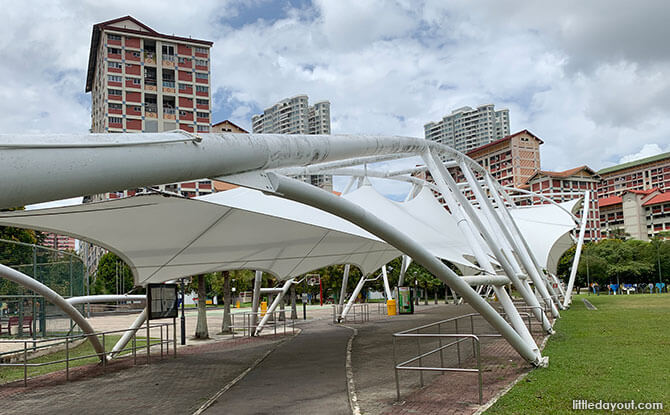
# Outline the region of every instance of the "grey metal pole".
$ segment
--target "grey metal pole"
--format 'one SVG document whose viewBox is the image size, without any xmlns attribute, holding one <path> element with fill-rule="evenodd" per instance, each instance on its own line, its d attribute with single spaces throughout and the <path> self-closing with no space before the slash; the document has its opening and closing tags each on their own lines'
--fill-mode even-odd
<svg viewBox="0 0 670 415">
<path fill-rule="evenodd" d="M 262 271 L 257 270 L 255 273 L 254 285 L 253 290 L 252 305 L 251 326 L 254 327 L 257 325 L 258 319 L 258 310 L 260 303 L 260 293 L 262 282 Z"/>
<path fill-rule="evenodd" d="M 544 365 L 543 359 L 539 352 L 531 348 L 527 343 L 502 317 L 467 284 L 445 265 L 422 246 L 393 227 L 366 211 L 361 207 L 349 201 L 305 183 L 277 175 L 273 173 L 268 173 L 268 177 L 277 193 L 283 197 L 313 206 L 348 220 L 386 241 L 414 259 L 434 275 L 441 279 L 466 299 L 474 309 L 478 311 L 510 344 L 525 359 L 535 365 Z"/>
<path fill-rule="evenodd" d="M 180 333 L 181 337 L 181 345 L 186 345 L 186 331 L 185 308 L 185 281 L 182 277 L 181 282 L 181 295 L 182 299 L 181 304 L 181 329 Z"/>
<path fill-rule="evenodd" d="M 348 279 L 350 271 L 350 264 L 345 264 L 344 269 L 342 281 L 342 285 L 340 295 L 340 297 L 338 301 L 340 306 L 344 304 L 344 301 L 346 297 L 347 286 L 348 284 Z"/>
</svg>

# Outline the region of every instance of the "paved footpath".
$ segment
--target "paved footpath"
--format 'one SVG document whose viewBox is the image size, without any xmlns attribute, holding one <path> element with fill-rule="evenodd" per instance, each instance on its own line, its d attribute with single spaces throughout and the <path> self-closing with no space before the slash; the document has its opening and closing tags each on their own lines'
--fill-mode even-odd
<svg viewBox="0 0 670 415">
<path fill-rule="evenodd" d="M 303 332 L 291 341 L 281 345 L 256 368 L 223 395 L 218 402 L 209 408 L 204 414 L 351 414 L 348 398 L 345 367 L 347 341 L 353 332 L 345 327 L 334 326 L 327 320 L 319 320 L 303 326 Z"/>
<path fill-rule="evenodd" d="M 71 372 L 72 382 L 64 382 L 64 373 L 57 373 L 30 380 L 27 389 L 18 384 L 0 386 L 0 414 L 44 414 L 79 413 L 122 414 L 134 413 L 157 414 L 192 414 L 209 402 L 204 414 L 351 414 L 346 372 L 347 344 L 354 331 L 346 327 L 331 324 L 324 311 L 320 318 L 300 323 L 303 332 L 294 337 L 266 336 L 214 342 L 181 348 L 177 358 L 154 359 L 151 365 L 132 366 L 132 359 L 123 359 L 108 366 L 106 375 L 96 366 L 77 368 Z M 469 404 L 476 399 L 476 380 L 470 375 L 461 379 L 450 375 L 425 377 L 426 387 L 419 389 L 416 374 L 403 374 L 401 380 L 402 403 L 396 405 L 391 333 L 470 312 L 468 305 L 419 306 L 417 315 L 385 317 L 362 324 L 347 324 L 357 330 L 352 352 L 353 380 L 362 414 L 401 413 L 455 413 L 470 412 L 476 407 Z M 528 368 L 514 360 L 514 372 L 506 376 L 493 372 L 495 379 L 510 378 Z M 399 357 L 416 355 L 413 345 L 399 347 Z M 503 353 L 505 360 L 495 363 L 508 367 L 515 355 Z M 451 389 L 457 394 L 446 400 L 445 391 Z M 446 357 L 446 364 L 454 364 L 454 354 Z M 494 356 L 502 353 L 495 348 L 485 355 Z M 467 390 L 453 387 L 454 383 L 468 386 Z M 248 372 L 231 386 L 231 381 Z"/>
</svg>

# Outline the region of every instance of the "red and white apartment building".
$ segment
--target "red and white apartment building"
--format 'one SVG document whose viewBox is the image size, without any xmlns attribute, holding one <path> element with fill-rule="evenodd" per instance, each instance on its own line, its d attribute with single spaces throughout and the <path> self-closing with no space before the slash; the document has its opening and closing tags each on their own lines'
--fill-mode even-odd
<svg viewBox="0 0 670 415">
<path fill-rule="evenodd" d="M 51 233 L 43 233 L 44 237 L 40 245 L 50 248 L 60 250 L 64 250 L 75 251 L 76 243 L 75 239 L 69 236 L 62 235 L 58 235 Z"/>
<path fill-rule="evenodd" d="M 143 132 L 164 132 L 178 129 L 193 133 L 209 133 L 211 129 L 211 74 L 210 57 L 211 41 L 161 34 L 130 16 L 120 18 L 93 25 L 86 84 L 86 92 L 92 92 L 91 133 Z M 188 197 L 211 193 L 214 187 L 209 179 L 190 182 L 156 185 L 159 190 L 175 192 Z M 102 196 L 103 200 L 135 195 L 140 189 L 120 189 Z"/>
<path fill-rule="evenodd" d="M 211 71 L 210 50 L 214 42 L 159 33 L 131 16 L 126 16 L 93 25 L 85 90 L 92 93 L 91 133 L 101 133 L 142 132 L 146 133 L 170 131 L 179 129 L 191 133 L 209 133 L 211 129 Z M 155 185 L 156 190 L 178 193 L 187 197 L 192 197 L 212 193 L 215 187 L 210 179 Z M 82 249 L 88 269 L 92 271 L 97 267 L 97 263 L 104 250 L 83 242 Z M 133 196 L 145 189 L 120 189 L 114 192 L 86 197 L 84 202 Z"/>
<path fill-rule="evenodd" d="M 525 130 L 472 150 L 467 154 L 490 172 L 503 185 L 513 186 L 545 194 L 552 194 L 551 198 L 559 203 L 570 198 L 563 193 L 591 191 L 591 200 L 585 238 L 589 240 L 596 240 L 613 235 L 615 229 L 619 228 L 632 238 L 645 240 L 661 232 L 670 230 L 670 152 L 606 168 L 597 172 L 586 166 L 582 166 L 558 172 L 540 170 L 540 155 L 539 146 L 544 142 L 529 131 Z M 536 198 L 530 199 L 527 203 L 546 203 Z"/>
</svg>

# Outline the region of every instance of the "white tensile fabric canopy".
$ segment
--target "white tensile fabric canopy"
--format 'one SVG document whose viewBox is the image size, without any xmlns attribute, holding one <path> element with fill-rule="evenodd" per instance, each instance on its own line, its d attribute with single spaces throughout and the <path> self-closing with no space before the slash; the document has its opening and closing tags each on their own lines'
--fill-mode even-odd
<svg viewBox="0 0 670 415">
<path fill-rule="evenodd" d="M 357 204 L 400 231 L 418 241 L 435 256 L 464 267 L 475 269 L 478 268 L 468 259 L 475 257 L 464 236 L 458 228 L 456 222 L 445 208 L 440 205 L 429 188 L 425 187 L 412 199 L 406 202 L 396 202 L 388 199 L 379 193 L 371 186 L 365 185 L 343 197 Z"/>
<path fill-rule="evenodd" d="M 367 232 L 344 220 L 314 208 L 249 189 L 234 189 L 206 197 L 201 200 L 149 195 L 59 208 L 4 213 L 0 215 L 0 224 L 25 227 L 68 235 L 97 244 L 116 253 L 126 261 L 133 271 L 136 284 L 168 281 L 176 278 L 229 269 L 251 269 L 269 272 L 281 279 L 287 279 L 332 264 L 352 264 L 358 266 L 365 274 L 373 272 L 401 253 Z"/>
<path fill-rule="evenodd" d="M 149 195 L 50 209 L 0 213 L 0 225 L 17 226 L 68 235 L 96 244 L 116 253 L 126 261 L 133 271 L 136 284 L 141 285 L 222 270 L 241 269 L 263 270 L 281 279 L 287 279 L 333 264 L 353 264 L 368 275 L 399 255 L 399 251 L 350 222 L 312 207 L 250 189 L 239 188 L 194 199 Z M 343 197 L 357 204 L 420 243 L 436 256 L 467 269 L 478 269 L 468 258 L 473 258 L 472 251 L 451 215 L 437 201 L 429 188 L 425 187 L 410 201 L 402 203 L 388 200 L 367 184 Z M 576 226 L 570 215 L 552 204 L 510 210 L 516 222 L 542 266 L 552 263 L 552 257 L 564 253 L 555 244 Z M 574 208 L 576 200 L 562 204 L 570 211 Z"/>
<path fill-rule="evenodd" d="M 576 228 L 576 224 L 571 215 L 565 211 L 573 212 L 581 199 L 575 199 L 565 202 L 559 203 L 560 207 L 553 204 L 548 204 L 536 206 L 522 207 L 509 210 L 520 231 L 526 240 L 535 257 L 539 261 L 539 265 L 547 269 L 550 273 L 555 274 L 557 262 L 560 257 L 572 244 L 569 233 Z"/>
</svg>

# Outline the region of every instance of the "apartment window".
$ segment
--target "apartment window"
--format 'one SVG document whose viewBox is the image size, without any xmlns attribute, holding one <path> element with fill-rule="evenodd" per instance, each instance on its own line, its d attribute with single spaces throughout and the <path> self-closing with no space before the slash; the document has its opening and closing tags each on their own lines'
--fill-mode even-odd
<svg viewBox="0 0 670 415">
<path fill-rule="evenodd" d="M 196 99 L 196 104 L 199 105 L 207 105 L 209 104 L 208 100 L 204 99 Z"/>
<path fill-rule="evenodd" d="M 133 85 L 141 85 L 141 79 L 137 78 L 133 78 L 132 81 Z"/>
<path fill-rule="evenodd" d="M 191 113 L 184 110 L 179 110 L 179 113 L 180 117 L 184 117 L 190 114 Z"/>
<path fill-rule="evenodd" d="M 108 68 L 122 69 L 122 63 L 118 62 L 109 61 L 108 64 Z"/>
<path fill-rule="evenodd" d="M 141 112 L 142 110 L 143 109 L 139 106 L 133 106 L 133 111 L 137 112 Z"/>
<path fill-rule="evenodd" d="M 182 64 L 190 64 L 191 60 L 190 58 L 184 57 L 179 57 L 178 60 L 179 63 Z"/>
<path fill-rule="evenodd" d="M 121 124 L 122 122 L 122 117 L 109 117 L 109 123 L 112 124 Z"/>
<path fill-rule="evenodd" d="M 205 112 L 197 112 L 196 114 L 198 118 L 207 118 L 209 117 L 209 113 Z"/>
<path fill-rule="evenodd" d="M 111 40 L 116 40 L 120 41 L 121 40 L 121 36 L 120 35 L 112 34 L 108 34 L 108 39 Z"/>
<path fill-rule="evenodd" d="M 134 51 L 133 50 L 132 55 L 133 57 L 140 58 L 141 55 L 140 52 Z"/>
<path fill-rule="evenodd" d="M 109 95 L 112 96 L 122 96 L 122 91 L 120 90 L 113 89 L 109 89 L 108 92 Z"/>
<path fill-rule="evenodd" d="M 109 109 L 120 110 L 122 109 L 122 105 L 121 104 L 113 103 L 109 103 L 108 105 Z"/>
<path fill-rule="evenodd" d="M 108 75 L 108 81 L 111 82 L 122 82 L 122 78 L 121 76 L 113 75 Z"/>
<path fill-rule="evenodd" d="M 207 49 L 206 48 L 196 47 L 195 48 L 195 52 L 198 53 L 207 53 Z"/>
<path fill-rule="evenodd" d="M 207 66 L 207 60 L 200 59 L 196 59 L 196 65 L 199 66 Z"/>
<path fill-rule="evenodd" d="M 121 49 L 118 48 L 108 47 L 108 53 L 111 54 L 121 54 Z"/>
<path fill-rule="evenodd" d="M 163 55 L 174 55 L 175 53 L 174 46 L 168 45 L 163 45 L 162 47 L 162 51 Z"/>
<path fill-rule="evenodd" d="M 209 126 L 205 125 L 198 125 L 197 127 L 197 131 L 200 132 L 209 132 Z"/>
<path fill-rule="evenodd" d="M 208 92 L 208 87 L 204 86 L 197 85 L 196 87 L 196 91 L 199 92 Z"/>
<path fill-rule="evenodd" d="M 179 83 L 179 90 L 185 90 L 189 88 L 190 86 L 190 85 L 182 83 Z"/>
<path fill-rule="evenodd" d="M 209 74 L 205 73 L 196 72 L 196 78 L 199 79 L 208 79 L 208 75 Z"/>
</svg>

